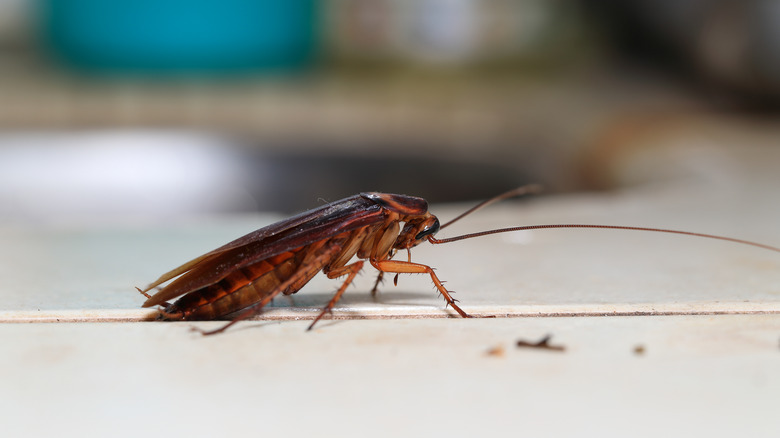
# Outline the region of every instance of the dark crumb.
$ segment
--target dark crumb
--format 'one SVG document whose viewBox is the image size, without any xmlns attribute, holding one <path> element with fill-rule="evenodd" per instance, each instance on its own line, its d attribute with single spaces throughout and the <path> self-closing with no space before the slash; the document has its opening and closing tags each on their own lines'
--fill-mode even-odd
<svg viewBox="0 0 780 438">
<path fill-rule="evenodd" d="M 518 348 L 519 347 L 535 348 L 540 349 L 544 349 L 556 351 L 565 351 L 565 347 L 561 345 L 550 345 L 549 341 L 553 335 L 547 335 L 540 340 L 536 342 L 531 342 L 523 340 L 518 340 L 516 344 Z"/>
<path fill-rule="evenodd" d="M 645 346 L 640 344 L 634 347 L 633 351 L 635 355 L 644 355 L 645 351 Z"/>
<path fill-rule="evenodd" d="M 489 349 L 484 353 L 488 356 L 497 357 L 503 357 L 505 353 L 505 351 L 504 347 L 499 345 L 500 346 L 494 346 Z"/>
</svg>

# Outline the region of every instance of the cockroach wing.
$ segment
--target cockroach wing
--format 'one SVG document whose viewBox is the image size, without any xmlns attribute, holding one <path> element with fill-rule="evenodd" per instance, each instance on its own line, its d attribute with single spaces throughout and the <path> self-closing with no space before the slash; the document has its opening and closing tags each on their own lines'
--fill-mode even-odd
<svg viewBox="0 0 780 438">
<path fill-rule="evenodd" d="M 145 302 L 142 307 L 150 307 L 217 282 L 231 271 L 277 255 L 283 252 L 335 236 L 339 234 L 381 222 L 384 217 L 383 208 L 375 202 L 360 195 L 356 195 L 308 211 L 252 232 L 210 252 L 188 262 L 163 275 L 144 289 L 144 293 L 171 279 L 177 278 Z"/>
</svg>

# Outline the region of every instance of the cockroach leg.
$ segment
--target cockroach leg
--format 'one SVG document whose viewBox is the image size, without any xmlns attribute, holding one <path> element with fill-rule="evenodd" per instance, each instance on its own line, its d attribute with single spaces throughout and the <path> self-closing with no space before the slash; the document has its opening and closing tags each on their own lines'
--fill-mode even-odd
<svg viewBox="0 0 780 438">
<path fill-rule="evenodd" d="M 363 264 L 363 261 L 357 261 L 354 263 L 334 270 L 327 273 L 327 275 L 330 279 L 348 275 L 347 279 L 344 282 L 333 297 L 317 316 L 307 329 L 307 331 L 311 330 L 318 321 L 327 313 L 332 313 L 332 309 L 339 300 L 348 287 L 362 268 Z"/>
<path fill-rule="evenodd" d="M 377 278 L 371 291 L 371 295 L 375 300 L 378 292 L 379 284 L 383 284 L 384 278 L 384 272 L 379 271 Z M 393 258 L 396 252 L 395 248 L 391 250 L 388 255 L 387 259 L 389 260 Z M 397 286 L 397 275 L 393 283 Z"/>
<path fill-rule="evenodd" d="M 160 319 L 164 318 L 168 320 L 179 320 L 183 319 L 185 313 L 181 312 L 166 312 L 165 308 L 161 308 L 157 310 L 159 313 L 158 318 L 161 318 Z M 168 305 L 166 302 L 166 307 L 171 305 Z"/>
<path fill-rule="evenodd" d="M 200 333 L 205 336 L 217 334 L 222 332 L 236 323 L 251 317 L 257 314 L 282 291 L 286 287 L 287 283 L 292 283 L 293 277 L 279 287 L 278 287 L 269 294 L 261 301 L 247 308 L 227 323 L 218 329 L 208 331 L 196 327 L 192 327 L 192 330 Z"/>
<path fill-rule="evenodd" d="M 371 290 L 371 297 L 375 299 L 377 295 L 379 285 L 383 283 L 383 279 L 384 273 L 380 271 L 375 282 L 373 287 Z"/>
<path fill-rule="evenodd" d="M 194 327 L 193 329 L 205 336 L 221 333 L 231 326 L 238 322 L 251 317 L 257 314 L 280 293 L 297 284 L 303 279 L 311 276 L 310 270 L 319 271 L 320 267 L 336 253 L 341 248 L 337 246 L 333 246 L 324 252 L 318 255 L 311 260 L 309 269 L 300 270 L 296 272 L 289 278 L 278 286 L 260 301 L 246 308 L 234 318 L 223 326 L 215 330 L 207 331 Z"/>
<path fill-rule="evenodd" d="M 371 264 L 379 271 L 398 274 L 403 273 L 414 273 L 429 274 L 437 289 L 443 296 L 447 304 L 451 306 L 461 317 L 468 318 L 471 317 L 456 304 L 457 300 L 451 297 L 451 292 L 446 289 L 443 284 L 436 275 L 433 269 L 429 266 L 412 262 L 403 261 L 381 260 L 371 260 Z"/>
</svg>

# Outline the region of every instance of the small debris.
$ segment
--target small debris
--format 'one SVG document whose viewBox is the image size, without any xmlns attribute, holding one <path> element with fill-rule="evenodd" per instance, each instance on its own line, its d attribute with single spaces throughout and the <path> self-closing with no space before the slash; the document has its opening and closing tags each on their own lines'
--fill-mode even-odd
<svg viewBox="0 0 780 438">
<path fill-rule="evenodd" d="M 536 342 L 531 342 L 521 339 L 516 342 L 517 347 L 524 347 L 531 348 L 544 349 L 556 351 L 565 351 L 565 346 L 561 345 L 550 345 L 549 341 L 553 335 L 547 335 L 540 340 Z"/>
<path fill-rule="evenodd" d="M 494 346 L 489 349 L 484 353 L 488 356 L 497 357 L 503 357 L 505 353 L 505 351 L 504 347 L 499 345 L 500 346 Z"/>
<path fill-rule="evenodd" d="M 645 346 L 640 344 L 634 347 L 633 351 L 635 355 L 640 355 L 638 356 L 644 355 L 645 351 Z"/>
</svg>

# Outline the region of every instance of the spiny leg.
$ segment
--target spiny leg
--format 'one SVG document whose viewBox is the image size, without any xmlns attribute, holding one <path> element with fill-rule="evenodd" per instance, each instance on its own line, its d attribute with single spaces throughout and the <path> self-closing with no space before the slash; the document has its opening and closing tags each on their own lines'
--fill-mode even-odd
<svg viewBox="0 0 780 438">
<path fill-rule="evenodd" d="M 326 273 L 330 279 L 337 278 L 345 275 L 349 275 L 340 288 L 307 329 L 307 331 L 312 329 L 317 322 L 327 313 L 331 313 L 332 309 L 352 282 L 357 274 L 362 269 L 363 261 L 357 261 L 354 263 Z"/>
<path fill-rule="evenodd" d="M 371 264 L 377 269 L 382 272 L 397 273 L 395 274 L 406 273 L 416 273 L 429 274 L 437 289 L 441 293 L 445 300 L 461 317 L 467 318 L 471 317 L 456 304 L 457 300 L 452 297 L 450 293 L 436 275 L 433 269 L 429 266 L 407 261 L 403 261 L 383 260 L 379 261 L 371 260 Z"/>
</svg>

